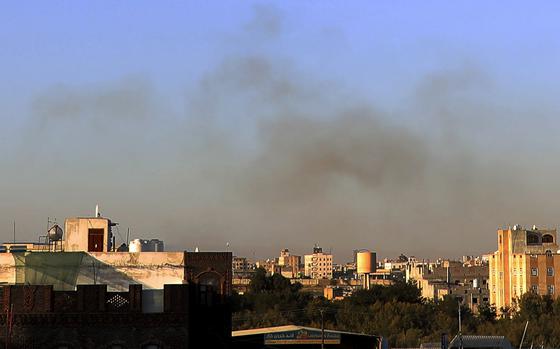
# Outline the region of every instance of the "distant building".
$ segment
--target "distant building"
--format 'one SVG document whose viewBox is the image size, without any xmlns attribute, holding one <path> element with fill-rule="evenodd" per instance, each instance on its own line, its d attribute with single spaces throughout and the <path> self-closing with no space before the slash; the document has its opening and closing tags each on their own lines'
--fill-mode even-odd
<svg viewBox="0 0 560 349">
<path fill-rule="evenodd" d="M 142 239 L 140 240 L 142 248 L 142 251 L 147 252 L 164 252 L 164 243 L 162 240 L 156 239 L 152 239 L 148 240 L 146 239 Z"/>
<path fill-rule="evenodd" d="M 249 264 L 247 260 L 247 258 L 243 257 L 234 256 L 232 260 L 232 268 L 234 273 L 241 272 L 246 272 L 249 268 Z"/>
<path fill-rule="evenodd" d="M 282 270 L 282 268 L 275 259 L 266 259 L 268 260 L 261 261 L 257 261 L 255 264 L 256 268 L 260 268 L 264 269 L 267 273 L 267 275 L 271 276 L 275 274 L 281 274 Z"/>
<path fill-rule="evenodd" d="M 304 275 L 313 279 L 332 279 L 333 275 L 333 258 L 332 254 L 328 254 L 324 253 L 321 247 L 315 246 L 313 250 L 313 254 L 304 256 Z"/>
<path fill-rule="evenodd" d="M 422 297 L 433 300 L 443 299 L 446 296 L 451 296 L 457 299 L 469 307 L 472 311 L 476 312 L 480 304 L 489 304 L 488 275 L 488 265 L 483 265 L 475 266 L 465 265 L 461 262 L 457 261 L 443 261 L 438 263 L 418 262 L 408 264 L 406 272 L 406 280 L 416 282 L 422 293 Z"/>
<path fill-rule="evenodd" d="M 559 247 L 557 243 L 557 231 L 553 229 L 539 229 L 535 226 L 531 229 L 525 229 L 516 224 L 513 228 L 499 229 L 497 233 L 498 250 L 489 256 L 490 277 L 489 281 L 490 289 L 490 301 L 499 309 L 515 306 L 515 300 L 521 297 L 524 293 L 529 292 L 542 295 L 558 296 L 557 286 L 560 287 L 560 278 L 557 273 L 557 269 L 560 269 L 560 258 Z"/>
<path fill-rule="evenodd" d="M 282 275 L 289 278 L 293 278 L 298 277 L 301 271 L 301 256 L 291 255 L 288 249 L 284 249 L 280 252 L 280 256 L 278 259 L 278 264 L 281 268 Z"/>
</svg>

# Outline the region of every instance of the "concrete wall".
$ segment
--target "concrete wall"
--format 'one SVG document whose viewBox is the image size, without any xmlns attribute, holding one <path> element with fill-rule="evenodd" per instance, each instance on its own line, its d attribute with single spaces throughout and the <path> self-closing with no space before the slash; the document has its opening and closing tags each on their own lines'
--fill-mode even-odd
<svg viewBox="0 0 560 349">
<path fill-rule="evenodd" d="M 142 284 L 144 289 L 163 289 L 163 284 L 184 284 L 185 276 L 184 252 L 142 252 L 138 253 L 118 252 L 100 252 L 94 253 L 80 252 L 29 252 L 24 254 L 0 253 L 0 284 L 30 284 L 41 285 L 46 284 L 53 285 L 55 290 L 74 290 L 77 284 L 108 284 L 108 291 L 127 291 L 130 284 Z M 30 257 L 40 257 L 40 263 L 30 264 Z M 78 257 L 60 261 L 62 257 L 71 255 Z M 16 266 L 16 260 L 20 261 Z"/>
<path fill-rule="evenodd" d="M 0 284 L 16 284 L 16 274 L 15 261 L 11 253 L 0 253 Z"/>
<path fill-rule="evenodd" d="M 163 289 L 163 284 L 181 284 L 185 281 L 184 252 L 142 252 L 138 253 L 120 252 L 90 252 L 87 257 L 83 259 L 77 282 L 79 284 L 109 284 L 111 290 L 127 290 L 129 284 L 139 283 L 143 285 L 144 289 Z"/>
</svg>

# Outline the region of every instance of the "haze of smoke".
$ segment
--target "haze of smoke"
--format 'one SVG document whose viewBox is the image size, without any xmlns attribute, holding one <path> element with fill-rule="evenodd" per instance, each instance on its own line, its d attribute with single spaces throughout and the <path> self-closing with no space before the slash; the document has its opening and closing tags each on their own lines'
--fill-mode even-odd
<svg viewBox="0 0 560 349">
<path fill-rule="evenodd" d="M 136 77 L 128 77 L 111 86 L 78 88 L 62 85 L 54 87 L 35 99 L 33 106 L 33 114 L 42 126 L 54 119 L 77 121 L 81 119 L 94 120 L 101 120 L 107 122 L 113 122 L 123 119 L 130 119 L 134 120 L 146 118 L 153 114 L 152 106 L 154 94 L 147 80 Z"/>
<path fill-rule="evenodd" d="M 513 161 L 518 149 L 510 144 L 480 149 L 476 144 L 493 141 L 484 135 L 492 134 L 493 127 L 484 124 L 502 111 L 477 99 L 488 86 L 487 76 L 471 68 L 447 71 L 430 76 L 415 89 L 411 115 L 391 115 L 343 90 L 334 81 L 317 80 L 288 61 L 259 55 L 229 57 L 200 81 L 195 92 L 188 95 L 185 117 L 172 117 L 157 96 L 157 91 L 143 80 L 126 80 L 104 87 L 57 87 L 36 98 L 29 127 L 36 137 L 27 143 L 25 161 L 13 160 L 19 169 L 9 173 L 21 197 L 5 184 L 2 191 L 15 200 L 10 209 L 43 215 L 55 196 L 59 217 L 84 214 L 83 210 L 100 200 L 107 213 L 125 225 L 131 225 L 142 234 L 153 234 L 175 248 L 223 249 L 228 240 L 237 254 L 271 256 L 284 246 L 303 254 L 316 242 L 346 259 L 354 248 L 372 248 L 387 256 L 402 252 L 429 256 L 487 252 L 494 248 L 494 229 L 500 225 L 514 222 L 555 224 L 557 204 L 547 198 L 557 195 L 552 174 L 557 170 L 555 165 L 536 175 L 529 164 Z M 255 19 L 248 28 L 267 28 L 272 36 L 281 35 L 282 20 L 267 12 L 264 19 Z M 425 125 L 413 128 L 407 120 L 423 120 Z M 65 137 L 48 137 L 55 131 Z M 481 129 L 485 132 L 473 135 L 471 131 Z"/>
</svg>

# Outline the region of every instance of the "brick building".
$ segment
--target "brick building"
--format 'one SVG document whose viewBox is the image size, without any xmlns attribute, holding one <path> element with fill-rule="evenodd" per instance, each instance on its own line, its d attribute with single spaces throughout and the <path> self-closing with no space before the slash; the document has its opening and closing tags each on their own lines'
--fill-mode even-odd
<svg viewBox="0 0 560 349">
<path fill-rule="evenodd" d="M 154 311 L 153 305 L 147 306 L 150 300 L 144 299 L 144 293 L 141 285 L 131 285 L 128 292 L 107 292 L 107 285 L 79 285 L 76 291 L 55 291 L 52 286 L 22 285 L 0 286 L 0 308 L 3 312 L 0 321 L 3 331 L 0 331 L 0 345 L 14 349 L 25 348 L 89 348 L 152 348 L 198 348 L 202 347 L 229 348 L 231 329 L 231 313 L 226 297 L 210 287 L 192 283 L 181 285 L 165 285 L 162 295 L 161 308 Z"/>
</svg>

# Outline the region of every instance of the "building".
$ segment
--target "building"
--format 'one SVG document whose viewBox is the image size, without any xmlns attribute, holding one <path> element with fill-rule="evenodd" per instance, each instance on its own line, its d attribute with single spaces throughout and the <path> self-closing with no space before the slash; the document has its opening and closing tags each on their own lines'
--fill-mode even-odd
<svg viewBox="0 0 560 349">
<path fill-rule="evenodd" d="M 18 243 L 4 244 L 0 251 L 0 308 L 10 316 L 0 316 L 0 322 L 7 331 L 0 331 L 0 342 L 11 348 L 189 348 L 211 347 L 228 348 L 231 334 L 231 314 L 228 299 L 232 292 L 232 255 L 228 252 L 159 252 L 163 247 L 161 240 L 152 240 L 156 252 L 146 252 L 139 248 L 132 249 L 130 245 L 117 251 L 112 228 L 117 224 L 97 213 L 94 217 L 67 218 L 64 232 L 57 225 L 50 228 L 45 238 L 46 243 L 32 244 Z"/>
<path fill-rule="evenodd" d="M 267 273 L 267 275 L 271 276 L 275 274 L 281 274 L 282 268 L 275 259 L 268 259 L 261 261 L 257 261 L 255 264 L 256 268 L 260 268 L 264 269 Z"/>
<path fill-rule="evenodd" d="M 282 267 L 281 272 L 283 276 L 290 278 L 294 278 L 300 276 L 301 268 L 301 256 L 291 255 L 288 249 L 284 249 L 280 252 L 280 256 L 278 259 L 278 265 Z"/>
<path fill-rule="evenodd" d="M 229 348 L 231 340 L 231 311 L 225 297 L 206 286 L 192 283 L 183 285 L 167 285 L 157 294 L 143 290 L 141 285 L 131 285 L 126 292 L 109 292 L 106 285 L 79 285 L 75 291 L 55 291 L 52 286 L 22 285 L 0 286 L 0 307 L 5 310 L 6 316 L 0 317 L 0 325 L 4 330 L 0 334 L 0 343 L 2 347 L 17 349 L 50 348 L 111 348 L 115 349 L 130 348 L 199 348 L 204 347 Z"/>
<path fill-rule="evenodd" d="M 247 260 L 247 258 L 243 257 L 234 256 L 232 260 L 232 268 L 234 273 L 239 272 L 246 272 L 249 268 L 249 264 Z"/>
<path fill-rule="evenodd" d="M 328 348 L 349 349 L 376 349 L 387 348 L 386 341 L 381 337 L 356 333 L 328 330 L 324 330 L 324 337 L 320 328 L 314 328 L 290 325 L 283 326 L 236 331 L 232 331 L 232 349 L 260 349 L 281 347 L 286 349 L 307 347 L 312 348 L 320 348 L 322 340 Z"/>
<path fill-rule="evenodd" d="M 96 252 L 108 252 L 112 251 L 114 246 L 112 228 L 117 225 L 109 219 L 98 216 L 94 217 L 85 217 L 69 218 L 65 220 L 65 224 L 63 244 L 63 250 L 67 252 L 79 251 Z"/>
<path fill-rule="evenodd" d="M 557 240 L 557 231 L 553 229 L 539 229 L 535 226 L 530 229 L 525 229 L 518 225 L 505 229 L 498 229 L 497 234 L 498 250 L 489 256 L 489 272 L 490 302 L 495 305 L 498 310 L 516 306 L 516 302 L 525 292 L 532 292 L 542 295 L 550 295 L 556 297 L 560 286 L 560 278 L 556 274 L 556 270 L 560 270 L 560 255 Z"/>
<path fill-rule="evenodd" d="M 165 284 L 180 284 L 203 281 L 212 283 L 226 294 L 231 294 L 232 264 L 232 255 L 228 252 L 114 252 L 111 229 L 115 224 L 109 219 L 98 216 L 67 219 L 65 225 L 66 229 L 61 241 L 62 251 L 51 252 L 47 249 L 29 250 L 23 249 L 15 251 L 11 246 L 0 252 L 0 284 L 15 285 L 21 284 L 42 285 L 52 285 L 55 291 L 74 291 L 78 285 L 99 284 L 106 284 L 110 291 L 127 291 L 130 285 L 140 284 L 145 289 L 163 289 Z"/>
<path fill-rule="evenodd" d="M 422 297 L 427 299 L 436 300 L 442 299 L 446 296 L 450 296 L 455 298 L 468 307 L 474 312 L 478 311 L 478 306 L 482 304 L 489 304 L 488 274 L 489 270 L 487 265 L 473 265 L 457 261 L 446 261 L 448 260 L 434 263 L 424 262 L 413 262 L 408 265 L 406 271 L 406 280 L 416 282 L 422 293 Z"/>
<path fill-rule="evenodd" d="M 332 254 L 323 253 L 322 247 L 316 246 L 313 249 L 313 254 L 304 256 L 304 275 L 313 279 L 332 279 L 333 275 L 333 258 Z"/>
<path fill-rule="evenodd" d="M 164 252 L 164 243 L 162 240 L 156 239 L 140 239 L 142 251 L 149 252 Z"/>
</svg>

